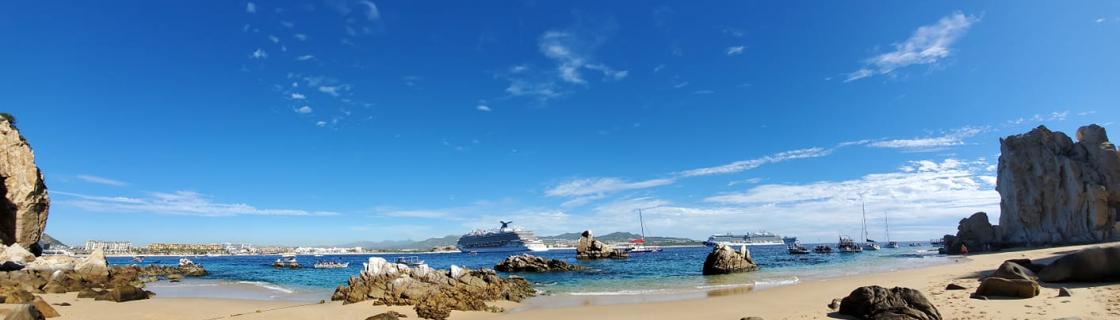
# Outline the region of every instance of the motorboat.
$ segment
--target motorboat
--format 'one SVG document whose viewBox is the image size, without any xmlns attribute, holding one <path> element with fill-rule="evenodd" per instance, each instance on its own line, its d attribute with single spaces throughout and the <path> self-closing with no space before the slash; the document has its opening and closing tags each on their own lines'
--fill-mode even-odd
<svg viewBox="0 0 1120 320">
<path fill-rule="evenodd" d="M 828 253 L 832 253 L 832 249 L 830 246 L 826 245 L 818 245 L 812 250 L 816 253 L 822 253 L 820 254 Z"/>
<path fill-rule="evenodd" d="M 801 245 L 800 242 L 795 240 L 794 242 L 790 244 L 787 248 L 789 254 L 807 254 L 809 253 L 809 249 Z"/>
<path fill-rule="evenodd" d="M 284 254 L 273 263 L 273 267 L 278 268 L 285 268 L 296 269 L 301 267 L 296 258 L 296 254 Z"/>
<path fill-rule="evenodd" d="M 399 264 L 403 264 L 412 267 L 420 266 L 425 264 L 425 261 L 420 259 L 418 256 L 404 256 L 402 257 L 397 257 L 395 262 Z"/>
<path fill-rule="evenodd" d="M 327 260 L 322 260 L 317 262 L 312 266 L 317 269 L 330 269 L 347 268 L 350 262 L 343 262 Z"/>
<path fill-rule="evenodd" d="M 863 249 L 853 241 L 850 237 L 844 236 L 840 236 L 837 248 L 840 253 L 858 253 L 863 252 Z"/>
</svg>

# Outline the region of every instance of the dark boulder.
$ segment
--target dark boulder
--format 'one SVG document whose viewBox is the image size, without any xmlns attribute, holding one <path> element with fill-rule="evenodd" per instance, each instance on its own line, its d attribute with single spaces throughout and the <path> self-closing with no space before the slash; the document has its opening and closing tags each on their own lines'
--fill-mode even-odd
<svg viewBox="0 0 1120 320">
<path fill-rule="evenodd" d="M 989 277 L 984 279 L 976 290 L 975 294 L 981 296 L 994 296 L 1020 298 L 1031 298 L 1037 296 L 1040 292 L 1040 287 L 1038 283 L 1032 280 L 1018 279 L 1009 279 L 993 277 Z"/>
<path fill-rule="evenodd" d="M 407 318 L 407 316 L 403 314 L 390 310 L 390 311 L 372 316 L 366 318 L 365 320 L 398 320 L 401 318 Z"/>
<path fill-rule="evenodd" d="M 992 226 L 986 213 L 982 212 L 977 212 L 967 218 L 963 219 L 959 222 L 957 234 L 954 236 L 948 235 L 944 237 L 943 242 L 946 253 L 951 254 L 961 254 L 962 245 L 970 252 L 978 252 L 989 251 L 998 247 L 1000 242 L 1000 230 L 998 226 Z"/>
<path fill-rule="evenodd" d="M 147 299 L 150 299 L 151 293 L 131 285 L 121 285 L 110 290 L 105 294 L 95 297 L 95 300 L 107 300 L 117 302 L 123 302 Z"/>
<path fill-rule="evenodd" d="M 1039 274 L 1039 279 L 1044 282 L 1103 282 L 1120 280 L 1120 246 L 1090 248 L 1068 254 L 1060 258 L 1043 268 Z"/>
<path fill-rule="evenodd" d="M 1015 262 L 1010 261 L 1006 261 L 990 276 L 992 277 L 1010 279 L 1018 279 L 1036 281 L 1038 277 L 1030 270 Z"/>
<path fill-rule="evenodd" d="M 576 271 L 585 269 L 584 267 L 570 264 L 562 260 L 556 259 L 547 259 L 527 254 L 508 256 L 505 260 L 495 266 L 495 270 L 505 272 L 544 272 L 567 271 Z"/>
<path fill-rule="evenodd" d="M 576 248 L 576 258 L 586 260 L 600 259 L 609 258 L 613 259 L 626 258 L 630 255 L 625 250 L 613 248 L 613 247 L 602 242 L 594 239 L 590 230 L 585 230 L 581 235 Z"/>
<path fill-rule="evenodd" d="M 841 301 L 839 313 L 855 317 L 859 319 L 884 319 L 941 320 L 941 316 L 935 306 L 918 291 L 910 288 L 897 287 L 889 289 L 878 286 L 859 287 Z"/>
<path fill-rule="evenodd" d="M 965 290 L 966 288 L 962 286 L 952 283 L 951 283 L 946 286 L 945 290 Z"/>
</svg>

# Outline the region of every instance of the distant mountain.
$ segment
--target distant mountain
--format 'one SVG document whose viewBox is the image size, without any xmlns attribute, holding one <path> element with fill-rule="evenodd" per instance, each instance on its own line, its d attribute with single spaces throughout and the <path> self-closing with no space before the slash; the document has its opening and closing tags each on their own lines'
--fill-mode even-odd
<svg viewBox="0 0 1120 320">
<path fill-rule="evenodd" d="M 44 233 L 41 238 L 39 242 L 41 247 L 46 248 L 67 248 L 69 247 L 65 244 L 47 234 Z"/>
<path fill-rule="evenodd" d="M 702 241 L 685 238 L 654 236 L 647 236 L 646 239 L 648 243 L 667 245 L 692 245 L 702 243 Z M 608 243 L 623 243 L 635 239 L 641 238 L 641 235 L 627 232 L 614 232 L 603 235 L 594 235 L 594 239 Z M 542 236 L 541 239 L 547 242 L 562 241 L 576 241 L 581 237 L 581 233 L 566 233 L 552 236 Z"/>
<path fill-rule="evenodd" d="M 457 242 L 460 236 L 456 235 L 450 235 L 438 238 L 431 238 L 419 241 L 407 240 L 373 241 L 362 241 L 335 245 L 338 247 L 361 247 L 366 249 L 381 250 L 429 250 L 436 247 L 447 246 L 454 246 Z"/>
</svg>

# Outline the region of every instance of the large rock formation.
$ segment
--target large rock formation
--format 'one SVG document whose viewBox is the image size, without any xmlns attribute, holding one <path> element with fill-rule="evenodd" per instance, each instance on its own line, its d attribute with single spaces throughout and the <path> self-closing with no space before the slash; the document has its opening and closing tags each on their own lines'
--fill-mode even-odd
<svg viewBox="0 0 1120 320">
<path fill-rule="evenodd" d="M 535 295 L 535 291 L 525 279 L 519 277 L 501 278 L 492 269 L 472 270 L 452 266 L 449 270 L 437 270 L 424 265 L 413 268 L 403 264 L 390 263 L 379 257 L 371 257 L 360 274 L 349 279 L 348 285 L 338 287 L 332 296 L 332 300 L 340 300 L 350 303 L 372 300 L 374 305 L 414 305 L 418 315 L 423 318 L 434 319 L 444 319 L 454 310 L 468 311 L 497 310 L 486 305 L 485 301 L 500 300 L 508 300 L 517 302 Z"/>
<path fill-rule="evenodd" d="M 1065 255 L 1042 269 L 1039 274 L 1040 281 L 1048 282 L 1093 282 L 1116 281 L 1120 280 L 1120 247 L 1113 246 L 1101 248 L 1090 248 Z"/>
<path fill-rule="evenodd" d="M 600 241 L 594 239 L 590 230 L 585 230 L 582 234 L 578 242 L 576 250 L 577 256 L 576 254 L 577 259 L 592 259 L 615 258 L 627 258 L 628 254 L 625 250 L 617 249 Z"/>
<path fill-rule="evenodd" d="M 702 275 L 712 275 L 754 271 L 759 268 L 754 262 L 747 248 L 744 245 L 739 252 L 724 244 L 717 244 L 705 259 L 702 271 Z"/>
<path fill-rule="evenodd" d="M 1000 227 L 991 225 L 987 214 L 983 212 L 978 212 L 967 218 L 963 219 L 959 222 L 957 236 L 947 235 L 943 238 L 944 249 L 947 253 L 956 254 L 960 253 L 962 245 L 972 252 L 989 250 L 993 246 L 999 246 L 1002 242 L 1002 232 Z"/>
<path fill-rule="evenodd" d="M 6 117 L 0 117 L 0 193 L 5 197 L 0 202 L 0 240 L 6 245 L 17 243 L 37 253 L 38 243 L 46 225 L 49 206 L 49 200 L 43 176 L 36 164 L 31 147 L 20 133 Z"/>
<path fill-rule="evenodd" d="M 562 260 L 556 259 L 547 259 L 527 254 L 508 256 L 506 259 L 495 266 L 495 270 L 505 272 L 544 272 L 567 271 L 572 271 L 585 270 L 582 266 L 570 264 Z"/>
<path fill-rule="evenodd" d="M 1076 144 L 1064 133 L 1051 131 L 1043 125 L 1025 134 L 1011 136 L 1001 139 L 1001 154 L 999 158 L 997 191 L 1001 194 L 1001 214 L 999 224 L 1003 231 L 1003 241 L 1014 244 L 1031 245 L 1081 243 L 1113 240 L 1117 235 L 1117 212 L 1120 207 L 1120 155 L 1113 144 L 1109 142 L 1104 128 L 1095 125 L 1078 128 Z"/>
<path fill-rule="evenodd" d="M 900 287 L 889 289 L 878 286 L 858 287 L 840 302 L 839 314 L 852 316 L 858 319 L 903 319 L 926 320 L 938 320 L 942 319 L 940 314 L 936 307 L 917 290 Z"/>
</svg>

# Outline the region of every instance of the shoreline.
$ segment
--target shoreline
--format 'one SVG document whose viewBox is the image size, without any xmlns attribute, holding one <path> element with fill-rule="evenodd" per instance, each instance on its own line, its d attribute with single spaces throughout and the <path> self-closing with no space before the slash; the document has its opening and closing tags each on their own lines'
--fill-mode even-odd
<svg viewBox="0 0 1120 320">
<path fill-rule="evenodd" d="M 1096 246 L 1116 246 L 1120 243 L 1101 244 L 1017 250 L 953 257 L 950 263 L 918 268 L 835 278 L 802 281 L 798 283 L 759 290 L 736 288 L 708 291 L 697 299 L 660 301 L 653 295 L 636 295 L 634 303 L 612 304 L 594 303 L 599 297 L 564 298 L 573 300 L 560 304 L 556 296 L 534 297 L 521 303 L 498 302 L 493 304 L 506 309 L 506 313 L 470 312 L 453 312 L 452 319 L 540 319 L 544 320 L 582 318 L 637 319 L 670 319 L 693 318 L 734 319 L 750 316 L 760 316 L 768 319 L 795 318 L 828 318 L 831 311 L 825 306 L 833 299 L 843 297 L 856 288 L 871 285 L 910 287 L 921 291 L 939 310 L 945 319 L 1011 319 L 1056 318 L 1077 316 L 1086 319 L 1120 318 L 1120 283 L 1096 284 L 1044 284 L 1041 295 L 1028 299 L 998 299 L 986 300 L 970 299 L 969 295 L 978 285 L 977 278 L 984 273 L 992 271 L 1004 260 L 1017 258 L 1048 259 L 1065 252 Z M 410 306 L 385 307 L 361 303 L 345 305 L 337 301 L 324 302 L 250 300 L 227 298 L 182 298 L 166 296 L 120 304 L 74 298 L 74 294 L 43 295 L 50 303 L 69 302 L 72 306 L 55 308 L 64 316 L 58 319 L 107 319 L 130 318 L 153 319 L 220 319 L 234 317 L 242 319 L 360 319 L 393 309 L 415 319 L 415 314 Z M 1057 288 L 1065 286 L 1072 289 L 1073 297 L 1057 298 Z M 950 283 L 965 286 L 969 290 L 945 291 L 945 286 Z M 561 305 L 541 306 L 541 302 L 557 303 Z"/>
</svg>

